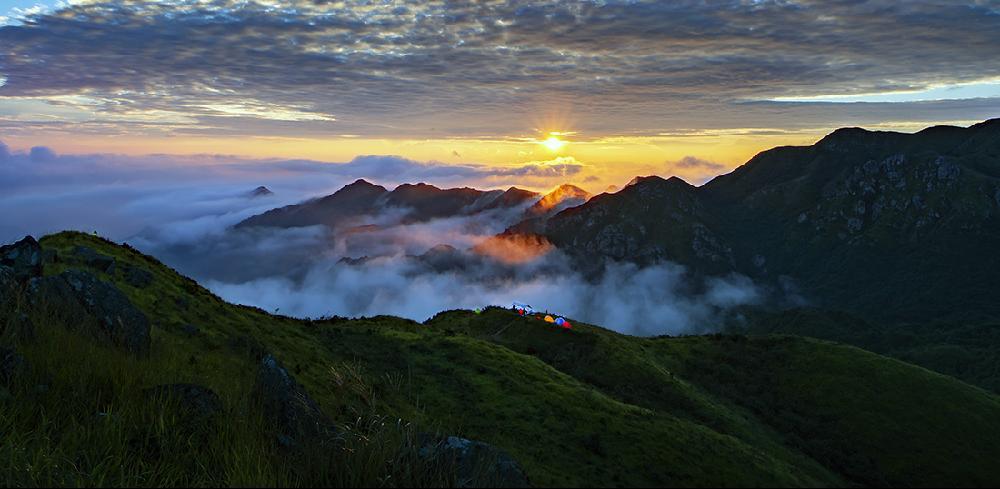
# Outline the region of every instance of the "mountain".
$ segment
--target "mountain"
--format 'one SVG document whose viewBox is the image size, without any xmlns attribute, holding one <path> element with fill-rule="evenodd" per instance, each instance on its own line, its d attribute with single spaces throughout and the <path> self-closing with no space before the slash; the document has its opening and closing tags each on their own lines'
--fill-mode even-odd
<svg viewBox="0 0 1000 489">
<path fill-rule="evenodd" d="M 251 198 L 264 197 L 273 195 L 273 192 L 265 186 L 259 186 L 246 194 Z"/>
<path fill-rule="evenodd" d="M 504 233 L 497 237 L 500 240 L 512 241 L 510 240 L 523 241 L 513 235 L 536 235 L 542 233 L 549 218 L 566 209 L 584 204 L 591 198 L 590 194 L 581 188 L 568 184 L 563 184 L 545 195 L 523 213 L 521 220 L 508 228 Z"/>
<path fill-rule="evenodd" d="M 396 209 L 404 210 L 402 222 L 421 222 L 437 218 L 465 215 L 496 209 L 511 209 L 526 205 L 538 198 L 536 193 L 512 187 L 505 191 L 485 191 L 469 188 L 442 189 L 425 183 L 403 184 L 390 191 L 381 186 L 372 184 L 362 179 L 344 187 L 332 195 L 298 204 L 272 210 L 249 218 L 237 224 L 237 228 L 263 227 L 294 227 L 324 225 L 332 228 L 344 225 L 358 226 L 367 224 L 364 218 L 387 210 Z"/>
<path fill-rule="evenodd" d="M 514 208 L 538 201 L 539 197 L 538 193 L 514 187 L 511 187 L 483 207 L 482 210 Z"/>
<path fill-rule="evenodd" d="M 538 233 L 577 259 L 582 267 L 597 268 L 605 259 L 644 263 L 670 259 L 703 274 L 741 273 L 781 290 L 795 290 L 813 305 L 841 309 L 884 321 L 976 320 L 1000 318 L 999 287 L 994 277 L 1000 276 L 1000 256 L 994 252 L 1000 245 L 1000 118 L 969 127 L 935 127 L 913 134 L 868 131 L 856 128 L 839 129 L 810 147 L 779 147 L 761 153 L 730 174 L 720 176 L 701 187 L 690 186 L 678 178 L 640 177 L 615 194 L 602 194 L 577 207 L 567 209 L 528 231 Z"/>
<path fill-rule="evenodd" d="M 951 378 L 856 348 L 793 336 L 720 335 L 648 338 L 629 337 L 572 319 L 570 331 L 500 308 L 446 311 L 423 323 L 388 316 L 299 320 L 227 303 L 155 260 L 130 248 L 80 233 L 62 233 L 4 248 L 0 284 L 0 308 L 0 421 L 5 485 L 26 486 L 57 480 L 61 485 L 330 486 L 606 486 L 988 486 L 1000 483 L 995 461 L 1000 455 L 1000 397 Z M 433 253 L 444 257 L 453 251 L 442 247 Z"/>
<path fill-rule="evenodd" d="M 525 217 L 530 218 L 547 217 L 555 214 L 565 209 L 583 204 L 592 196 L 589 193 L 582 189 L 573 185 L 567 184 L 563 184 L 545 195 L 539 200 L 525 211 Z"/>
<path fill-rule="evenodd" d="M 389 192 L 383 187 L 360 179 L 346 186 L 331 195 L 296 205 L 292 205 L 268 211 L 262 214 L 251 217 L 237 224 L 237 228 L 262 227 L 298 227 L 318 225 L 324 225 L 332 227 L 349 222 L 373 208 L 376 202 Z"/>
</svg>

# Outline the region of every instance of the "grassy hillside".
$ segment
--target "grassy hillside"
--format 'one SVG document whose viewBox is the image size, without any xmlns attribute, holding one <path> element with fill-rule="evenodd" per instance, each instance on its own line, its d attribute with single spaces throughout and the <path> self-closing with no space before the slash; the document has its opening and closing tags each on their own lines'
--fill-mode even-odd
<svg viewBox="0 0 1000 489">
<path fill-rule="evenodd" d="M 2 485 L 363 485 L 382 486 L 455 484 L 450 470 L 419 457 L 419 434 L 459 435 L 500 447 L 520 462 L 534 485 L 639 486 L 828 486 L 854 483 L 876 485 L 997 485 L 1000 473 L 992 463 L 1000 454 L 1000 401 L 996 396 L 947 377 L 860 350 L 800 338 L 724 336 L 646 339 L 627 337 L 583 323 L 568 331 L 500 309 L 445 312 L 423 324 L 395 317 L 301 321 L 229 304 L 147 256 L 92 236 L 66 232 L 44 238 L 41 245 L 58 253 L 59 261 L 46 265 L 45 275 L 88 267 L 76 258 L 75 247 L 83 245 L 117 260 L 113 273 L 88 269 L 121 289 L 153 322 L 149 358 L 134 357 L 67 331 L 79 318 L 61 317 L 56 308 L 22 304 L 16 296 L 4 302 L 2 345 L 14 346 L 31 367 L 0 396 L 0 459 L 10 461 L 0 473 Z M 344 432 L 346 446 L 321 458 L 292 455 L 273 442 L 271 420 L 265 418 L 251 393 L 256 359 L 263 350 L 275 355 Z M 144 389 L 182 381 L 215 390 L 223 404 L 221 421 L 192 427 L 170 399 L 151 398 Z M 38 333 L 32 342 L 13 334 L 17 310 L 29 311 Z M 153 281 L 143 288 L 129 284 L 124 271 L 136 267 L 153 272 Z"/>
<path fill-rule="evenodd" d="M 886 325 L 867 321 L 847 313 L 814 308 L 795 308 L 781 311 L 742 310 L 726 329 L 731 332 L 761 335 L 774 334 L 786 334 L 818 338 L 848 344 L 911 363 L 958 378 L 968 383 L 996 392 L 1000 392 L 1000 326 L 994 322 L 979 323 L 941 322 L 922 324 L 902 324 Z"/>
</svg>

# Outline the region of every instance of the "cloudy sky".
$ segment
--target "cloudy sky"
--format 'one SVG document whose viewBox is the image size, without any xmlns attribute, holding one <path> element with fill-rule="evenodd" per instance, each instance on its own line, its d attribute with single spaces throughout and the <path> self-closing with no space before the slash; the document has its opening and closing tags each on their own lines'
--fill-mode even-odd
<svg viewBox="0 0 1000 489">
<path fill-rule="evenodd" d="M 522 2 L 252 1 L 208 0 L 166 1 L 0 1 L 0 142 L 0 153 L 31 158 L 31 147 L 46 146 L 53 155 L 231 155 L 237 160 L 271 159 L 348 162 L 360 155 L 398 156 L 408 161 L 476 169 L 490 176 L 489 184 L 518 184 L 526 165 L 533 176 L 549 174 L 537 187 L 572 179 L 594 191 L 625 182 L 635 174 L 677 174 L 696 183 L 736 167 L 758 151 L 781 144 L 808 144 L 841 125 L 912 131 L 938 123 L 967 124 L 1000 115 L 1000 2 L 990 0 L 897 2 L 833 1 L 526 1 Z M 542 145 L 553 133 L 566 144 Z"/>
</svg>

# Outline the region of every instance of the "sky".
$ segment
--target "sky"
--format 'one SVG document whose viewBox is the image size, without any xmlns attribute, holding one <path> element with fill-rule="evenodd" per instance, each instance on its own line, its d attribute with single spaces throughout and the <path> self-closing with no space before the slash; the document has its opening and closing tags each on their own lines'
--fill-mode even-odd
<svg viewBox="0 0 1000 489">
<path fill-rule="evenodd" d="M 165 1 L 0 1 L 0 139 L 10 154 L 30 154 L 32 147 L 44 147 L 59 155 L 223 155 L 241 164 L 249 160 L 307 160 L 320 164 L 348 163 L 359 156 L 390 156 L 425 164 L 512 168 L 553 166 L 548 178 L 525 182 L 516 174 L 471 183 L 547 187 L 569 180 L 595 192 L 639 174 L 677 175 L 697 184 L 739 166 L 757 152 L 778 145 L 809 144 L 842 125 L 912 132 L 933 124 L 968 125 L 1000 114 L 1000 1 L 730 1 L 696 2 L 596 1 L 450 2 L 169 0 Z M 562 145 L 542 144 L 552 136 Z"/>
</svg>

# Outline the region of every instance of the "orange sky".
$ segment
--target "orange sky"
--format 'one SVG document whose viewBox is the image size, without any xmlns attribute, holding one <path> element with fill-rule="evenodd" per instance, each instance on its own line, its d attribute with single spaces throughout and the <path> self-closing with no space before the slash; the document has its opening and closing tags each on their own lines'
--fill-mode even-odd
<svg viewBox="0 0 1000 489">
<path fill-rule="evenodd" d="M 494 166 L 516 166 L 531 162 L 571 162 L 585 165 L 585 171 L 566 179 L 593 192 L 601 191 L 609 185 L 622 185 L 636 175 L 660 174 L 664 176 L 677 175 L 693 183 L 700 183 L 708 177 L 731 170 L 760 151 L 774 146 L 792 144 L 810 144 L 822 137 L 823 132 L 764 135 L 744 135 L 730 131 L 718 134 L 646 137 L 607 137 L 588 140 L 582 135 L 560 136 L 567 143 L 556 152 L 541 144 L 541 137 L 494 139 L 487 138 L 411 139 L 372 139 L 356 137 L 306 138 L 256 137 L 230 138 L 204 137 L 163 137 L 99 136 L 54 138 L 50 136 L 6 138 L 5 142 L 14 150 L 24 150 L 37 145 L 46 145 L 63 154 L 111 153 L 133 155 L 156 154 L 220 154 L 254 158 L 307 159 L 326 162 L 346 162 L 361 154 L 396 155 L 418 161 L 436 161 L 446 163 L 473 163 Z M 707 168 L 683 167 L 675 164 L 689 155 L 720 165 Z M 563 183 L 554 180 L 550 182 L 525 182 L 527 187 L 541 187 Z M 494 182 L 499 185 L 514 184 L 519 182 Z"/>
</svg>

